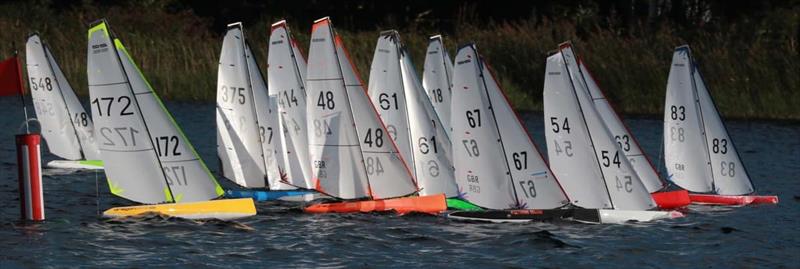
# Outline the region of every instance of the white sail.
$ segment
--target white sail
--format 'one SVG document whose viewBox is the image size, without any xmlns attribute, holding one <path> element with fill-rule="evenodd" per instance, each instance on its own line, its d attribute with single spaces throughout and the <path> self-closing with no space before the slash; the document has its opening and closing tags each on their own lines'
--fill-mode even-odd
<svg viewBox="0 0 800 269">
<path fill-rule="evenodd" d="M 703 126 L 700 109 L 700 104 L 697 100 L 693 76 L 693 64 L 688 47 L 678 47 L 674 52 L 667 85 L 664 120 L 664 142 L 665 164 L 670 180 L 680 187 L 693 192 L 710 192 L 714 190 L 708 149 L 705 137 L 706 133 Z"/>
<path fill-rule="evenodd" d="M 361 146 L 366 171 L 368 176 L 371 196 L 376 199 L 404 196 L 418 192 L 417 183 L 393 139 L 389 139 L 393 130 L 388 130 L 380 118 L 376 109 L 372 104 L 360 78 L 339 35 L 334 35 L 338 59 L 346 87 L 351 108 Z"/>
<path fill-rule="evenodd" d="M 481 59 L 482 75 L 491 105 L 491 114 L 495 118 L 502 142 L 506 162 L 510 170 L 513 187 L 519 200 L 523 202 L 528 208 L 547 209 L 560 207 L 570 203 L 555 176 L 545 162 L 540 152 L 531 139 L 523 124 L 512 108 L 507 98 L 501 89 L 494 75 L 486 62 Z"/>
<path fill-rule="evenodd" d="M 580 82 L 582 78 L 576 58 L 571 50 L 566 50 L 562 48 L 561 53 L 567 65 L 567 70 L 572 82 L 572 86 L 580 106 L 571 109 L 577 109 L 582 113 L 585 124 L 577 124 L 576 128 L 587 128 L 587 132 L 590 136 L 591 146 L 594 150 L 597 162 L 586 164 L 589 165 L 599 163 L 607 189 L 611 199 L 614 209 L 627 210 L 641 210 L 653 208 L 656 206 L 654 201 L 630 163 L 615 140 L 596 109 L 585 83 Z"/>
<path fill-rule="evenodd" d="M 726 195 L 742 195 L 754 192 L 754 188 L 747 172 L 720 116 L 696 63 L 693 63 L 693 78 L 695 82 L 696 91 L 700 104 L 706 136 L 706 143 L 710 156 L 713 179 L 714 190 L 717 194 Z"/>
<path fill-rule="evenodd" d="M 489 110 L 491 105 L 482 76 L 482 70 L 476 50 L 469 44 L 460 48 L 455 58 L 455 64 L 453 78 L 453 86 L 451 123 L 453 127 L 452 137 L 453 149 L 453 160 L 455 168 L 455 177 L 461 198 L 483 207 L 494 209 L 516 208 L 523 204 L 516 195 L 507 163 L 504 156 L 502 144 L 494 117 L 490 116 Z"/>
<path fill-rule="evenodd" d="M 260 128 L 256 112 L 256 105 L 253 94 L 256 90 L 250 80 L 248 60 L 245 54 L 244 38 L 241 24 L 231 24 L 224 38 L 220 58 L 218 73 L 216 105 L 216 109 L 218 143 L 217 148 L 223 169 L 223 176 L 242 186 L 251 188 L 262 187 L 267 187 L 266 178 L 266 169 L 261 142 L 262 128 Z"/>
<path fill-rule="evenodd" d="M 423 74 L 422 83 L 436 111 L 449 135 L 452 130 L 452 126 L 450 122 L 450 116 L 452 93 L 453 64 L 443 43 L 441 35 L 438 35 L 430 37 L 423 68 Z"/>
<path fill-rule="evenodd" d="M 401 151 L 405 144 L 409 152 L 403 156 L 411 169 L 421 188 L 420 194 L 425 195 L 444 193 L 451 198 L 458 195 L 454 180 L 454 173 L 451 159 L 452 153 L 452 147 L 447 133 L 438 117 L 417 76 L 409 55 L 402 46 L 399 35 L 396 31 L 385 31 L 379 38 L 372 64 L 370 75 L 370 94 L 374 106 L 378 107 L 382 119 L 391 135 L 396 135 L 395 140 Z"/>
<path fill-rule="evenodd" d="M 377 43 L 371 65 L 368 89 L 369 96 L 381 119 L 384 123 L 389 134 L 396 144 L 408 167 L 413 170 L 414 166 L 409 130 L 409 118 L 404 91 L 402 73 L 400 69 L 399 42 L 399 35 L 394 31 L 386 31 L 381 33 Z M 422 120 L 415 117 L 413 120 Z"/>
<path fill-rule="evenodd" d="M 306 117 L 306 105 L 307 99 L 304 80 L 306 71 L 305 60 L 299 51 L 285 21 L 281 21 L 272 25 L 269 44 L 269 51 L 267 69 L 269 95 L 278 100 L 279 130 L 276 134 L 281 134 L 280 138 L 286 150 L 282 152 L 287 168 L 287 178 L 293 185 L 306 188 L 312 188 L 311 164 L 308 154 L 308 135 Z"/>
<path fill-rule="evenodd" d="M 401 46 L 401 70 L 403 74 L 405 94 L 408 101 L 407 106 L 411 120 L 410 125 L 410 135 L 415 164 L 415 175 L 418 181 L 421 195 L 429 195 L 443 193 L 448 197 L 454 197 L 458 195 L 452 158 L 453 154 L 452 145 L 448 130 L 446 129 L 431 102 L 427 97 L 415 70 L 410 54 L 405 48 Z"/>
<path fill-rule="evenodd" d="M 278 190 L 295 189 L 297 188 L 287 183 L 292 183 L 287 176 L 288 166 L 288 161 L 286 159 L 286 151 L 284 142 L 280 135 L 281 123 L 279 120 L 278 101 L 276 97 L 269 96 L 267 85 L 263 77 L 260 69 L 251 51 L 250 46 L 245 38 L 245 57 L 247 61 L 250 83 L 252 87 L 253 101 L 254 107 L 257 116 L 259 132 L 260 136 L 259 140 L 264 154 L 264 159 L 267 177 L 269 182 L 268 186 L 272 190 Z"/>
<path fill-rule="evenodd" d="M 87 68 L 92 111 L 98 131 L 97 136 L 111 193 L 140 203 L 189 202 L 213 199 L 223 194 L 223 191 L 184 135 L 134 63 L 120 41 L 112 38 L 106 24 L 103 20 L 88 31 Z"/>
<path fill-rule="evenodd" d="M 550 167 L 558 179 L 573 204 L 586 208 L 611 208 L 612 204 L 604 183 L 602 174 L 586 127 L 578 128 L 579 125 L 583 125 L 584 117 L 579 108 L 580 106 L 574 92 L 572 84 L 563 58 L 559 52 L 547 58 L 543 95 L 545 128 L 548 156 Z"/>
<path fill-rule="evenodd" d="M 32 98 L 37 117 L 41 127 L 41 133 L 44 137 L 50 152 L 62 158 L 73 160 L 79 160 L 84 158 L 78 138 L 77 133 L 78 122 L 73 122 L 72 115 L 67 106 L 62 92 L 71 89 L 65 79 L 60 81 L 56 76 L 48 54 L 43 43 L 37 35 L 33 35 L 28 38 L 26 46 L 26 63 Z M 84 111 L 83 117 L 87 122 L 91 121 Z M 76 118 L 81 118 L 79 113 Z"/>
<path fill-rule="evenodd" d="M 317 190 L 333 196 L 347 199 L 369 197 L 369 183 L 356 129 L 352 111 L 349 104 L 348 95 L 335 45 L 333 29 L 328 17 L 315 21 L 312 30 L 308 60 L 307 95 L 311 101 L 307 103 L 307 119 L 309 143 L 309 157 L 311 161 L 314 186 Z"/>
<path fill-rule="evenodd" d="M 599 87 L 584 63 L 576 56 L 579 68 L 577 71 L 580 75 L 580 79 L 575 81 L 581 84 L 587 89 L 597 111 L 618 145 L 628 159 L 631 165 L 649 192 L 655 192 L 661 190 L 665 185 L 658 175 L 650 161 L 640 147 L 638 143 L 624 124 Z M 564 44 L 561 48 L 575 54 L 569 44 Z"/>
</svg>

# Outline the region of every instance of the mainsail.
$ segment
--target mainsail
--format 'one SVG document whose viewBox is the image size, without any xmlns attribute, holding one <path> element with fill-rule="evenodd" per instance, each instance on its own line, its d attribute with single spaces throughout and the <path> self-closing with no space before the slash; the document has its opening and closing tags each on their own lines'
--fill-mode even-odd
<svg viewBox="0 0 800 269">
<path fill-rule="evenodd" d="M 724 195 L 740 195 L 752 193 L 754 188 L 712 99 L 688 46 L 682 46 L 675 49 L 667 85 L 667 94 L 665 108 L 664 128 L 665 164 L 671 181 L 683 188 L 693 192 L 713 192 Z"/>
<path fill-rule="evenodd" d="M 480 206 L 492 209 L 525 208 L 550 209 L 565 206 L 569 202 L 557 181 L 515 114 L 485 62 L 483 62 L 474 45 L 470 44 L 460 48 L 455 60 L 453 84 L 452 115 L 455 174 L 461 197 Z"/>
<path fill-rule="evenodd" d="M 551 167 L 561 181 L 573 204 L 587 208 L 608 208 L 628 210 L 642 210 L 654 208 L 655 203 L 617 144 L 595 108 L 585 84 L 575 83 L 579 78 L 577 61 L 569 51 L 562 50 L 548 57 L 546 71 L 544 94 L 546 134 Z"/>
<path fill-rule="evenodd" d="M 267 187 L 265 156 L 261 144 L 261 137 L 267 134 L 267 130 L 259 125 L 256 109 L 267 109 L 266 103 L 256 104 L 254 97 L 255 90 L 250 75 L 248 60 L 245 54 L 245 43 L 241 24 L 230 24 L 222 45 L 218 72 L 216 110 L 218 153 L 222 167 L 223 176 L 244 187 Z M 266 90 L 264 87 L 258 90 Z"/>
<path fill-rule="evenodd" d="M 101 21 L 88 30 L 87 69 L 92 112 L 97 128 L 98 143 L 104 163 L 110 190 L 113 194 L 134 201 L 142 203 L 184 202 L 209 200 L 221 196 L 223 191 L 193 148 L 133 61 L 120 40 L 113 37 L 105 21 Z"/>
<path fill-rule="evenodd" d="M 60 157 L 71 160 L 100 160 L 99 151 L 95 142 L 94 127 L 91 119 L 84 109 L 50 51 L 48 47 L 36 33 L 28 38 L 26 45 L 26 64 L 35 110 L 50 152 Z"/>
<path fill-rule="evenodd" d="M 453 64 L 443 43 L 441 34 L 430 37 L 424 62 L 422 84 L 428 95 L 448 134 L 452 133 L 452 126 L 450 122 L 451 114 L 450 116 L 452 94 Z"/>
<path fill-rule="evenodd" d="M 369 91 L 374 106 L 379 108 L 380 115 L 396 142 L 399 148 L 408 147 L 409 154 L 403 156 L 412 169 L 421 189 L 419 194 L 424 195 L 443 193 L 452 198 L 458 194 L 454 179 L 452 160 L 452 146 L 448 135 L 425 92 L 416 74 L 410 55 L 400 41 L 399 34 L 395 31 L 385 31 L 379 38 L 371 68 Z"/>
<path fill-rule="evenodd" d="M 285 21 L 281 21 L 272 25 L 269 44 L 268 64 L 267 73 L 269 93 L 270 97 L 278 101 L 278 129 L 275 133 L 286 149 L 280 153 L 285 161 L 286 177 L 293 185 L 306 188 L 312 188 L 311 164 L 308 153 L 308 137 L 306 117 L 306 106 L 307 98 L 305 86 L 306 62 L 288 28 Z"/>
<path fill-rule="evenodd" d="M 307 87 L 309 96 L 312 100 L 307 106 L 309 131 L 310 157 L 315 178 L 315 185 L 318 190 L 342 198 L 387 198 L 408 195 L 417 191 L 416 183 L 398 152 L 397 148 L 371 103 L 339 37 L 334 32 L 330 21 L 327 17 L 316 21 L 313 27 L 309 55 Z"/>
</svg>

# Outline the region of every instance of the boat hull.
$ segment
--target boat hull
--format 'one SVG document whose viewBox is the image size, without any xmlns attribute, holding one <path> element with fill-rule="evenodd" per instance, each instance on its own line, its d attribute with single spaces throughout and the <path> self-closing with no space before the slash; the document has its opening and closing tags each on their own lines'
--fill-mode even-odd
<svg viewBox="0 0 800 269">
<path fill-rule="evenodd" d="M 299 190 L 281 190 L 267 191 L 245 190 L 226 190 L 225 195 L 228 198 L 252 198 L 255 202 L 276 201 L 305 202 L 314 200 L 322 196 L 318 193 L 313 191 Z"/>
<path fill-rule="evenodd" d="M 741 206 L 753 204 L 776 204 L 780 201 L 777 196 L 768 196 L 746 195 L 727 195 L 705 194 L 689 194 L 692 203 L 698 204 L 713 205 Z"/>
<path fill-rule="evenodd" d="M 447 215 L 448 218 L 459 220 L 492 222 L 495 223 L 516 223 L 538 221 L 557 221 L 561 220 L 597 224 L 601 223 L 606 224 L 621 224 L 631 222 L 645 222 L 663 219 L 667 219 L 683 217 L 682 213 L 675 211 L 650 211 L 628 210 L 582 209 L 584 208 L 572 208 L 568 209 L 547 209 L 495 210 L 469 211 L 459 211 L 453 212 Z"/>
<path fill-rule="evenodd" d="M 682 213 L 677 211 L 659 211 L 637 210 L 613 210 L 599 209 L 600 217 L 600 223 L 607 224 L 622 224 L 632 222 L 647 222 L 665 219 L 669 219 L 680 218 L 686 216 Z"/>
<path fill-rule="evenodd" d="M 659 208 L 664 209 L 672 209 L 684 207 L 688 206 L 691 202 L 688 191 L 684 190 L 678 190 L 674 191 L 657 192 L 651 194 L 653 199 L 656 203 Z"/>
<path fill-rule="evenodd" d="M 451 210 L 467 211 L 471 211 L 482 210 L 482 208 L 478 206 L 467 201 L 463 200 L 459 198 L 446 198 L 447 208 Z"/>
<path fill-rule="evenodd" d="M 346 213 L 369 212 L 395 211 L 401 214 L 414 212 L 436 214 L 443 212 L 447 209 L 446 199 L 444 194 L 439 194 L 435 195 L 407 197 L 376 200 L 361 201 L 343 202 L 325 203 L 313 205 L 307 207 L 303 210 L 308 213 Z"/>
<path fill-rule="evenodd" d="M 94 160 L 82 160 L 78 161 L 64 160 L 55 160 L 47 163 L 46 165 L 48 168 L 71 169 L 99 170 L 103 170 L 104 169 L 102 161 Z"/>
<path fill-rule="evenodd" d="M 119 207 L 112 208 L 103 212 L 103 216 L 111 218 L 126 217 L 131 217 L 146 214 L 161 214 L 173 217 L 188 219 L 212 219 L 229 220 L 252 216 L 256 215 L 256 209 L 252 198 L 242 198 L 240 199 L 224 199 L 198 202 L 182 203 L 176 203 Z"/>
</svg>

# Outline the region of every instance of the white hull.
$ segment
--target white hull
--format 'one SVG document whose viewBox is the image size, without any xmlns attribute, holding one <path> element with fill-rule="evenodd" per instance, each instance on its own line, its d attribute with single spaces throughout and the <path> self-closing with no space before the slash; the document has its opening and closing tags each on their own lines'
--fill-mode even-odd
<svg viewBox="0 0 800 269">
<path fill-rule="evenodd" d="M 70 169 L 100 170 L 102 170 L 105 168 L 103 166 L 99 166 L 90 164 L 82 163 L 83 161 L 58 160 L 57 160 L 47 162 L 46 166 L 49 168 Z"/>
<path fill-rule="evenodd" d="M 599 210 L 601 223 L 606 224 L 624 224 L 630 222 L 646 222 L 664 219 L 671 219 L 684 217 L 683 213 L 676 211 L 655 211 L 633 210 L 612 210 L 603 209 Z"/>
</svg>

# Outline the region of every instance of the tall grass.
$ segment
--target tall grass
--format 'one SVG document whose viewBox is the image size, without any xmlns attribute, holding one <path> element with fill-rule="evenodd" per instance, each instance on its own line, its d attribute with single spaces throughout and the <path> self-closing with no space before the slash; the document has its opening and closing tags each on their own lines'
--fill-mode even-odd
<svg viewBox="0 0 800 269">
<path fill-rule="evenodd" d="M 712 31 L 679 31 L 667 24 L 643 28 L 640 35 L 621 34 L 613 30 L 564 19 L 500 23 L 463 20 L 452 33 L 445 35 L 445 41 L 453 56 L 458 44 L 475 42 L 479 50 L 498 75 L 500 82 L 517 109 L 541 110 L 545 57 L 562 42 L 571 39 L 599 83 L 619 109 L 628 114 L 662 114 L 664 93 L 673 47 L 689 42 L 720 111 L 724 116 L 743 118 L 800 119 L 800 61 L 798 43 L 800 28 L 800 7 L 786 10 L 776 10 L 773 17 L 757 24 L 734 24 Z M 213 101 L 215 92 L 217 68 L 222 33 L 212 32 L 208 21 L 189 13 L 168 13 L 157 8 L 112 7 L 103 9 L 86 6 L 78 10 L 56 11 L 31 5 L 0 3 L 0 56 L 8 56 L 13 41 L 24 56 L 24 43 L 28 33 L 38 31 L 50 47 L 74 88 L 82 95 L 86 95 L 86 29 L 91 21 L 101 18 L 107 19 L 162 98 L 191 101 Z M 354 32 L 338 29 L 363 77 L 367 79 L 374 48 L 379 32 L 392 26 L 382 29 Z M 417 69 L 421 69 L 428 36 L 437 33 L 434 28 L 412 25 L 397 29 L 414 57 Z M 266 14 L 258 23 L 244 27 L 261 65 L 265 69 L 269 26 L 275 19 Z M 304 47 L 308 44 L 309 29 L 293 28 L 293 33 Z"/>
</svg>

